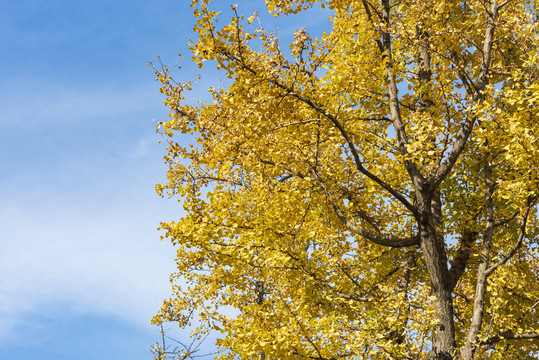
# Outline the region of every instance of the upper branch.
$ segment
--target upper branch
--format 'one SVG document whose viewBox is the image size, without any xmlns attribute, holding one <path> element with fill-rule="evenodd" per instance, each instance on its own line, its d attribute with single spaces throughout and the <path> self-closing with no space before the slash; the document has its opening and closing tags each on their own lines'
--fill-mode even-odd
<svg viewBox="0 0 539 360">
<path fill-rule="evenodd" d="M 378 227 L 372 220 L 365 216 L 361 217 L 378 231 L 383 236 L 378 236 L 367 231 L 357 226 L 349 220 L 339 206 L 334 202 L 325 185 L 324 182 L 314 170 L 310 171 L 326 194 L 326 198 L 331 204 L 337 216 L 343 225 L 350 231 L 361 236 L 374 243 L 384 246 L 398 248 L 414 246 L 418 246 L 420 243 L 420 239 L 418 234 L 411 237 L 403 238 L 399 238 L 395 237 Z"/>
<path fill-rule="evenodd" d="M 485 36 L 483 44 L 482 59 L 480 70 L 477 81 L 473 87 L 472 101 L 475 106 L 481 102 L 484 91 L 488 83 L 488 78 L 490 67 L 492 48 L 494 40 L 495 22 L 497 20 L 499 7 L 496 0 L 492 0 L 489 14 L 489 21 L 485 32 Z M 471 116 L 466 120 L 461 129 L 452 148 L 443 162 L 436 170 L 433 177 L 430 179 L 429 184 L 432 189 L 436 189 L 439 185 L 452 169 L 464 147 L 473 129 L 474 124 L 477 119 L 477 116 Z"/>
<path fill-rule="evenodd" d="M 347 132 L 337 117 L 327 111 L 310 99 L 297 92 L 292 88 L 284 84 L 276 78 L 268 78 L 267 81 L 279 88 L 286 91 L 287 95 L 291 96 L 304 103 L 317 112 L 330 120 L 339 131 L 346 142 L 349 148 L 355 163 L 357 170 L 379 185 L 405 206 L 412 214 L 416 215 L 417 213 L 415 206 L 410 203 L 403 195 L 377 176 L 369 171 L 364 167 L 357 150 Z M 254 75 L 259 75 L 258 71 L 244 61 L 229 53 L 224 54 L 237 64 L 242 68 L 250 72 Z"/>
<path fill-rule="evenodd" d="M 380 237 L 364 230 L 360 228 L 351 222 L 337 205 L 333 203 L 333 207 L 335 211 L 340 220 L 347 229 L 354 233 L 358 234 L 367 239 L 377 244 L 390 247 L 397 248 L 416 246 L 420 245 L 419 244 L 419 235 L 414 236 L 405 238 L 387 237 Z"/>
<path fill-rule="evenodd" d="M 528 218 L 531 208 L 537 203 L 538 197 L 533 198 L 529 198 L 523 217 L 520 224 L 520 231 L 518 239 L 516 243 L 508 253 L 501 259 L 497 262 L 491 265 L 486 271 L 487 276 L 496 270 L 499 266 L 503 265 L 514 256 L 514 255 L 521 246 L 526 232 L 525 233 Z"/>
<path fill-rule="evenodd" d="M 389 106 L 391 117 L 396 134 L 400 153 L 404 156 L 408 154 L 407 146 L 408 140 L 404 124 L 401 117 L 396 80 L 393 70 L 391 36 L 389 30 L 383 30 L 382 41 L 376 40 L 381 48 L 383 58 L 387 58 L 385 68 L 386 80 L 388 88 Z M 405 158 L 404 164 L 416 188 L 421 188 L 424 183 L 424 179 L 416 165 L 410 160 Z M 382 0 L 382 20 L 386 27 L 390 27 L 390 5 L 389 0 Z M 368 15 L 368 7 L 364 4 Z M 372 22 L 372 17 L 368 19 Z"/>
<path fill-rule="evenodd" d="M 458 281 L 464 273 L 467 264 L 470 256 L 470 249 L 476 237 L 476 233 L 472 232 L 468 230 L 465 230 L 462 236 L 461 243 L 459 248 L 455 256 L 449 272 L 451 288 L 455 287 Z"/>
</svg>

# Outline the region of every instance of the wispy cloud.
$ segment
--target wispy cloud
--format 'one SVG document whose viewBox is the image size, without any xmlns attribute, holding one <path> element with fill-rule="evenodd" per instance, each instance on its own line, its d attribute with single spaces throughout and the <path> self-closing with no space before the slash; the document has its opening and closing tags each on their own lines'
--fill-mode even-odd
<svg viewBox="0 0 539 360">
<path fill-rule="evenodd" d="M 4 202 L 0 209 L 2 219 L 1 252 L 0 273 L 5 274 L 0 280 L 0 337 L 12 331 L 19 317 L 36 312 L 49 303 L 65 303 L 70 305 L 72 310 L 84 313 L 103 312 L 116 316 L 140 326 L 147 324 L 153 313 L 158 309 L 160 301 L 169 294 L 168 274 L 173 270 L 173 249 L 165 243 L 159 243 L 156 228 L 159 222 L 166 216 L 163 210 L 170 207 L 149 198 L 149 194 L 135 194 L 136 187 L 132 187 L 110 201 L 99 204 L 87 200 L 94 196 L 105 199 L 102 194 L 88 194 L 70 203 L 64 199 L 44 198 L 38 194 L 29 193 L 22 203 Z"/>
<path fill-rule="evenodd" d="M 160 221 L 179 211 L 176 202 L 160 200 L 153 190 L 153 184 L 163 178 L 164 172 L 160 159 L 161 148 L 150 118 L 145 115 L 152 111 L 158 113 L 159 102 L 148 102 L 149 89 L 135 89 L 131 91 L 72 91 L 61 89 L 50 94 L 41 93 L 31 102 L 15 95 L 10 103 L 6 99 L 1 127 L 15 134 L 27 132 L 24 141 L 2 146 L 11 156 L 2 160 L 2 168 L 9 170 L 0 179 L 1 194 L 0 213 L 2 231 L 0 235 L 0 273 L 7 274 L 0 278 L 0 342 L 16 334 L 22 319 L 52 308 L 50 304 L 65 304 L 69 311 L 81 313 L 105 313 L 140 326 L 146 326 L 163 299 L 171 292 L 167 277 L 173 269 L 174 250 L 166 243 L 160 242 L 156 229 Z M 103 126 L 108 123 L 114 132 L 124 129 L 128 135 L 111 136 Z M 88 121 L 101 122 L 96 128 Z M 44 154 L 43 142 L 49 144 Z"/>
</svg>

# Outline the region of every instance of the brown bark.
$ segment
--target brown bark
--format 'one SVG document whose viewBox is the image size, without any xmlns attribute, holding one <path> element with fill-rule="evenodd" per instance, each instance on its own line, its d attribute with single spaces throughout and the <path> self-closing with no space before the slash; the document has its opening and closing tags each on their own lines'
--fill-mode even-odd
<svg viewBox="0 0 539 360">
<path fill-rule="evenodd" d="M 258 306 L 263 304 L 265 291 L 264 290 L 264 282 L 258 279 L 255 283 L 255 302 Z M 266 359 L 266 355 L 264 351 L 260 351 L 258 352 L 259 356 L 259 360 L 264 360 Z"/>
<path fill-rule="evenodd" d="M 453 315 L 452 284 L 450 280 L 446 253 L 443 236 L 436 232 L 436 217 L 433 213 L 431 207 L 433 193 L 424 193 L 417 191 L 418 204 L 421 217 L 419 222 L 420 230 L 420 244 L 423 255 L 431 283 L 431 295 L 435 297 L 435 313 L 438 321 L 433 336 L 433 358 L 437 360 L 448 360 L 452 359 L 456 345 L 455 340 L 455 329 Z"/>
<path fill-rule="evenodd" d="M 426 180 L 412 161 L 406 160 L 404 164 L 409 174 L 415 190 L 417 211 L 415 214 L 418 225 L 420 237 L 420 245 L 431 282 L 431 293 L 435 298 L 435 311 L 438 322 L 436 326 L 432 341 L 433 345 L 432 354 L 435 360 L 452 360 L 456 345 L 455 340 L 455 329 L 453 315 L 452 284 L 450 279 L 444 240 L 441 230 L 442 220 L 442 206 L 437 188 L 439 182 L 430 182 Z M 401 118 L 395 77 L 392 66 L 391 38 L 389 32 L 384 32 L 382 39 L 384 53 L 388 58 L 386 64 L 386 79 L 388 87 L 389 107 L 391 116 L 397 137 L 401 153 L 406 154 L 406 146 L 408 142 L 404 124 Z M 430 81 L 430 57 L 428 49 L 428 35 L 420 31 L 418 52 L 420 69 L 419 75 L 422 83 Z M 382 0 L 382 16 L 385 23 L 389 27 L 390 4 L 388 0 Z M 431 103 L 425 95 L 421 100 L 423 111 L 427 111 Z"/>
</svg>

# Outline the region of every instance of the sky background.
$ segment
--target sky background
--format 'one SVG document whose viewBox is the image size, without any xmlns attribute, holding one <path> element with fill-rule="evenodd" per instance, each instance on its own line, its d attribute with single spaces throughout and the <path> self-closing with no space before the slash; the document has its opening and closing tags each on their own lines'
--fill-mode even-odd
<svg viewBox="0 0 539 360">
<path fill-rule="evenodd" d="M 174 249 L 156 232 L 159 222 L 180 218 L 182 210 L 175 200 L 158 198 L 153 185 L 165 178 L 165 170 L 161 158 L 165 151 L 153 122 L 167 119 L 167 112 L 152 71 L 146 64 L 159 56 L 168 64 L 175 64 L 180 52 L 187 56 L 180 64 L 179 80 L 192 80 L 198 71 L 190 62 L 185 44 L 192 35 L 193 19 L 188 0 L 110 1 L 19 0 L 2 2 L 0 20 L 0 359 L 20 360 L 73 359 L 151 359 L 149 347 L 159 336 L 158 328 L 148 323 L 170 292 L 169 275 L 174 269 Z M 279 26 L 281 35 L 291 35 L 294 28 L 320 23 L 328 17 L 319 13 L 308 18 L 288 18 L 269 25 Z M 240 12 L 249 16 L 257 8 L 264 12 L 263 1 L 237 0 Z M 199 89 L 190 94 L 189 102 L 203 97 L 210 81 L 217 78 L 210 68 Z M 213 1 L 222 7 L 228 1 Z"/>
</svg>

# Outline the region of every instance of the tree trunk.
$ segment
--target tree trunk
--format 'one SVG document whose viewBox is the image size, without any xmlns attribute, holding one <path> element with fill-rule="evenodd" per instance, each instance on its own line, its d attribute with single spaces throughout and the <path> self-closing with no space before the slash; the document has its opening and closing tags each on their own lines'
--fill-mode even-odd
<svg viewBox="0 0 539 360">
<path fill-rule="evenodd" d="M 260 280 L 256 280 L 255 285 L 255 303 L 259 305 L 262 305 L 264 301 L 264 293 L 265 295 L 264 286 L 264 282 Z M 266 355 L 264 351 L 260 351 L 258 352 L 259 356 L 259 360 L 264 360 L 266 359 Z"/>
<path fill-rule="evenodd" d="M 435 206 L 432 206 L 432 195 L 428 196 L 418 196 L 418 202 L 420 213 L 419 225 L 420 229 L 420 245 L 431 282 L 431 295 L 435 297 L 435 313 L 437 322 L 433 336 L 432 343 L 432 347 L 433 359 L 440 360 L 449 360 L 453 359 L 454 351 L 456 346 L 453 313 L 452 291 L 443 236 L 436 231 L 437 226 L 441 219 L 436 201 L 434 201 Z"/>
</svg>

